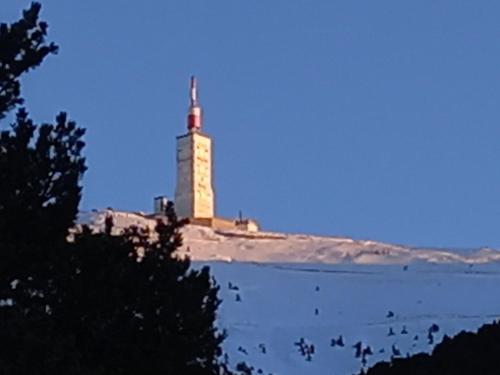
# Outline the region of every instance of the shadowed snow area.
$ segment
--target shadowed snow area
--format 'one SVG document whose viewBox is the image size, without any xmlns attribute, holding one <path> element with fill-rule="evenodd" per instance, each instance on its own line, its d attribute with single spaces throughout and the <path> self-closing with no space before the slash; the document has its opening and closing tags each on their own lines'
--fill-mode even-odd
<svg viewBox="0 0 500 375">
<path fill-rule="evenodd" d="M 229 333 L 224 345 L 232 365 L 244 360 L 266 374 L 296 375 L 301 374 L 337 374 L 344 375 L 358 373 L 363 366 L 363 356 L 356 358 L 356 349 L 352 347 L 357 344 L 364 350 L 369 347 L 373 354 L 364 356 L 366 367 L 391 357 L 430 351 L 442 338 L 444 334 L 453 335 L 462 330 L 475 330 L 485 323 L 500 318 L 500 264 L 484 264 L 480 265 L 419 263 L 406 267 L 399 265 L 264 264 L 207 262 L 221 287 L 220 297 L 224 300 L 220 308 L 219 325 Z M 303 337 L 303 348 L 314 346 L 314 353 L 309 355 L 298 345 Z M 344 346 L 336 344 L 341 335 Z"/>
<path fill-rule="evenodd" d="M 500 252 L 490 249 L 466 251 L 416 248 L 344 238 L 260 232 L 223 231 L 192 225 L 185 227 L 183 251 L 194 260 L 193 267 L 209 265 L 220 288 L 220 296 L 223 301 L 219 309 L 218 325 L 229 333 L 224 345 L 230 365 L 243 361 L 253 366 L 255 374 L 293 375 L 304 374 L 349 375 L 382 360 L 430 350 L 441 341 L 444 334 L 453 335 L 462 330 L 475 330 L 483 324 L 500 318 Z M 140 215 L 112 211 L 117 232 L 127 225 L 140 225 L 154 228 L 155 222 Z M 96 230 L 102 229 L 105 215 L 96 213 L 80 217 L 80 223 L 86 223 Z"/>
</svg>

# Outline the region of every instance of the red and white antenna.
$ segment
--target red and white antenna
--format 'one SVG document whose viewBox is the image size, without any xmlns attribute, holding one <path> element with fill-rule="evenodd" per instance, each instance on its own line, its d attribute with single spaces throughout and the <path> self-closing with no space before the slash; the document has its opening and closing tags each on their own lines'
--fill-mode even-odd
<svg viewBox="0 0 500 375">
<path fill-rule="evenodd" d="M 190 103 L 188 111 L 187 124 L 188 130 L 192 132 L 201 130 L 202 124 L 202 109 L 198 102 L 197 82 L 196 78 L 192 75 L 190 83 Z"/>
</svg>

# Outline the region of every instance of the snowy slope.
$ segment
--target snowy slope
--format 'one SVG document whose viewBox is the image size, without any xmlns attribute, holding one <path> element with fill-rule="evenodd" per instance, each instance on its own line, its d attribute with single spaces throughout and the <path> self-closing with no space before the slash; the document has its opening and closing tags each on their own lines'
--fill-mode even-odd
<svg viewBox="0 0 500 375">
<path fill-rule="evenodd" d="M 220 296 L 223 300 L 220 310 L 219 326 L 228 330 L 228 338 L 225 344 L 230 363 L 245 361 L 267 374 L 356 374 L 362 367 L 361 358 L 355 358 L 355 349 L 351 347 L 361 340 L 363 347 L 370 346 L 375 355 L 367 356 L 367 365 L 391 358 L 393 345 L 403 355 L 431 350 L 433 345 L 429 344 L 428 329 L 434 324 L 439 325 L 439 332 L 433 334 L 434 344 L 440 341 L 444 333 L 452 335 L 463 329 L 474 330 L 484 324 L 500 317 L 500 265 L 429 264 L 425 263 L 411 265 L 406 269 L 399 265 L 324 265 L 302 264 L 261 264 L 208 262 L 221 288 Z M 310 362 L 299 353 L 299 348 L 293 344 L 302 338 L 316 347 Z M 331 339 L 343 335 L 345 347 L 330 347 Z M 391 328 L 396 335 L 388 336 Z M 393 317 L 388 316 L 389 311 L 394 313 Z M 407 334 L 401 334 L 406 326 Z"/>
<path fill-rule="evenodd" d="M 414 248 L 371 241 L 355 240 L 349 238 L 335 237 L 324 237 L 304 235 L 261 232 L 253 233 L 238 231 L 219 231 L 208 228 L 196 226 L 189 226 L 184 231 L 185 249 L 189 248 L 191 258 L 197 260 L 214 260 L 258 262 L 339 263 L 374 264 L 404 264 L 417 261 L 423 261 L 433 263 L 484 263 L 500 260 L 500 252 L 487 248 L 464 252 L 442 249 L 432 249 Z"/>
<path fill-rule="evenodd" d="M 223 301 L 219 311 L 218 323 L 229 335 L 224 345 L 232 365 L 244 360 L 266 374 L 294 375 L 299 374 L 315 374 L 344 375 L 358 373 L 363 366 L 361 358 L 356 358 L 353 346 L 360 341 L 363 349 L 369 346 L 374 355 L 366 355 L 367 366 L 394 356 L 393 347 L 403 355 L 431 350 L 444 334 L 452 335 L 463 329 L 474 330 L 500 316 L 500 252 L 490 249 L 464 251 L 415 248 L 346 238 L 259 232 L 220 231 L 198 226 L 187 226 L 184 230 L 184 252 L 193 258 L 195 268 L 208 264 L 221 288 L 220 295 Z M 155 226 L 155 222 L 140 215 L 114 211 L 113 214 L 117 232 L 129 225 Z M 81 215 L 80 222 L 90 224 L 95 230 L 102 229 L 106 212 Z M 309 360 L 299 352 L 299 346 L 295 345 L 302 337 L 304 350 L 313 345 L 315 349 Z M 345 346 L 331 346 L 331 338 L 337 339 L 340 334 L 343 338 Z M 432 334 L 433 344 L 429 343 L 428 332 L 435 323 L 440 330 Z"/>
<path fill-rule="evenodd" d="M 308 235 L 261 232 L 256 233 L 233 230 L 220 231 L 205 227 L 189 225 L 184 230 L 184 250 L 193 260 L 204 261 L 226 261 L 304 263 L 328 263 L 333 264 L 344 263 L 369 264 L 404 264 L 417 261 L 436 263 L 484 263 L 496 261 L 500 261 L 500 251 L 485 248 L 467 252 L 454 250 L 414 248 L 372 241 L 356 240 L 343 237 L 324 237 Z M 115 211 L 102 211 L 91 213 L 81 214 L 79 222 L 89 224 L 96 230 L 102 230 L 107 213 L 113 215 L 115 226 L 117 232 L 130 225 L 147 226 L 153 230 L 156 222 L 139 214 Z"/>
</svg>

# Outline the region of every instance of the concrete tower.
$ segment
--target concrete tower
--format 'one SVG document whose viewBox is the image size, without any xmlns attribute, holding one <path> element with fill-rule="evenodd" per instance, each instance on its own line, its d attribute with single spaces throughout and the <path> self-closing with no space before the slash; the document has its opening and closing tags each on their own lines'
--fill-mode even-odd
<svg viewBox="0 0 500 375">
<path fill-rule="evenodd" d="M 175 206 L 177 215 L 182 218 L 213 218 L 215 213 L 213 182 L 212 179 L 212 141 L 210 137 L 202 132 L 202 109 L 198 101 L 197 82 L 195 77 L 193 76 L 190 83 L 190 102 L 187 119 L 187 133 L 177 137 L 177 180 L 175 194 Z"/>
</svg>

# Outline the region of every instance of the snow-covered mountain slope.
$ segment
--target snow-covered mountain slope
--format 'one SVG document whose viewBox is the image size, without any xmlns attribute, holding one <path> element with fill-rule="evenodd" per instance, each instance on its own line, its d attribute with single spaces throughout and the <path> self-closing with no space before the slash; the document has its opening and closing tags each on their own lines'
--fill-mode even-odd
<svg viewBox="0 0 500 375">
<path fill-rule="evenodd" d="M 187 226 L 184 231 L 184 239 L 185 249 L 194 260 L 214 260 L 237 261 L 266 262 L 330 263 L 383 264 L 404 264 L 419 261 L 435 263 L 484 263 L 500 260 L 500 252 L 486 248 L 473 251 L 459 251 L 453 250 L 413 248 L 372 241 L 354 240 L 349 238 L 333 237 L 324 237 L 305 235 L 262 232 L 254 233 L 238 231 L 218 231 L 211 228 L 195 226 Z"/>
<path fill-rule="evenodd" d="M 354 345 L 361 342 L 362 348 L 370 347 L 373 355 L 366 355 L 367 366 L 389 358 L 399 351 L 401 356 L 429 350 L 441 340 L 444 334 L 453 335 L 462 330 L 475 330 L 485 323 L 500 318 L 500 263 L 479 265 L 418 263 L 407 267 L 399 265 L 364 265 L 342 264 L 333 265 L 207 262 L 221 287 L 220 296 L 223 301 L 220 308 L 219 325 L 229 333 L 224 345 L 231 364 L 245 361 L 264 374 L 298 375 L 303 374 L 322 374 L 346 375 L 356 373 L 363 367 L 362 358 L 356 358 Z M 309 360 L 296 344 L 302 337 L 305 350 L 313 344 L 315 349 Z M 341 335 L 345 346 L 331 346 L 331 339 L 337 340 Z"/>
<path fill-rule="evenodd" d="M 414 248 L 371 241 L 362 241 L 345 238 L 261 232 L 217 231 L 209 227 L 185 226 L 183 251 L 194 260 L 193 267 L 209 265 L 216 280 L 221 287 L 220 296 L 223 301 L 219 309 L 218 325 L 229 333 L 224 345 L 230 365 L 245 361 L 263 374 L 285 375 L 312 374 L 345 375 L 357 373 L 363 366 L 362 357 L 356 358 L 354 345 L 358 344 L 365 351 L 366 367 L 392 356 L 428 351 L 446 334 L 453 335 L 462 330 L 474 330 L 500 316 L 500 252 L 492 249 L 465 251 Z M 113 216 L 117 232 L 129 225 L 154 227 L 155 221 L 139 215 L 114 211 Z M 96 230 L 102 229 L 106 212 L 81 215 L 80 222 L 89 224 Z M 337 344 L 341 335 L 344 346 Z"/>
<path fill-rule="evenodd" d="M 472 251 L 462 251 L 442 249 L 436 249 L 414 248 L 372 241 L 366 241 L 340 237 L 324 237 L 308 235 L 261 232 L 249 232 L 233 230 L 217 230 L 206 227 L 189 225 L 184 228 L 184 250 L 194 260 L 203 261 L 212 260 L 256 262 L 320 263 L 393 264 L 405 264 L 417 261 L 436 263 L 484 263 L 496 261 L 500 261 L 500 251 L 485 248 Z M 146 226 L 154 230 L 155 220 L 133 213 L 114 211 L 100 211 L 80 215 L 80 223 L 90 224 L 94 229 L 98 230 L 103 228 L 106 215 L 113 215 L 117 233 L 129 225 Z"/>
</svg>

